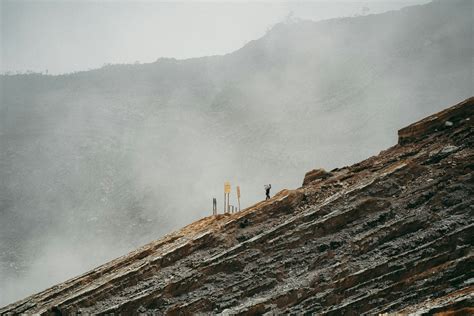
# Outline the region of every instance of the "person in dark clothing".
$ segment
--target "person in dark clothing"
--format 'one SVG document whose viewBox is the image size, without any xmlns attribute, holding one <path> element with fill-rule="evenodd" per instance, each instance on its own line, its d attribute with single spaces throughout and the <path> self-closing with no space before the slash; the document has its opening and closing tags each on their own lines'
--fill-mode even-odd
<svg viewBox="0 0 474 316">
<path fill-rule="evenodd" d="M 266 200 L 270 199 L 270 194 L 271 184 L 266 185 L 264 186 L 265 188 L 266 196 Z"/>
</svg>

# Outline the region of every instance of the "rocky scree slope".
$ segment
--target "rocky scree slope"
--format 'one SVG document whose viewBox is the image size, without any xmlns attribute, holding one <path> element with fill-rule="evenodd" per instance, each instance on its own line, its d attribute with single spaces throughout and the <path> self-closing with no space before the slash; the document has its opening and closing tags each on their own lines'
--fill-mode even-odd
<svg viewBox="0 0 474 316">
<path fill-rule="evenodd" d="M 156 314 L 183 315 L 197 313 L 245 314 L 284 313 L 298 314 L 306 312 L 328 315 L 353 315 L 392 312 L 410 313 L 414 312 L 467 314 L 474 312 L 472 301 L 474 291 L 473 255 L 472 248 L 474 232 L 473 207 L 474 132 L 473 128 L 474 96 L 456 105 L 399 131 L 399 143 L 375 156 L 354 165 L 328 171 L 316 170 L 308 172 L 302 188 L 281 191 L 270 200 L 261 202 L 236 214 L 207 217 L 80 276 L 0 309 L 1 316 L 22 313 L 61 314 Z"/>
</svg>

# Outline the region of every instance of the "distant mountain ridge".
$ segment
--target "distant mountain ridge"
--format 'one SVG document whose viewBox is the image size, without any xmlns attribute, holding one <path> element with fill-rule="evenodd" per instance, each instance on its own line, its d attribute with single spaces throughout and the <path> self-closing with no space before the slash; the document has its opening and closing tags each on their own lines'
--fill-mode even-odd
<svg viewBox="0 0 474 316">
<path fill-rule="evenodd" d="M 17 277 L 26 274 L 38 275 L 35 263 L 27 263 L 33 249 L 39 261 L 46 262 L 52 252 L 76 258 L 80 263 L 69 271 L 34 282 L 38 287 L 44 287 L 132 249 L 142 243 L 207 214 L 212 197 L 220 198 L 222 182 L 229 179 L 243 188 L 243 204 L 248 205 L 261 198 L 263 184 L 271 182 L 275 188 L 290 187 L 299 183 L 301 172 L 317 166 L 331 168 L 352 163 L 375 153 L 393 143 L 396 129 L 473 94 L 472 0 L 439 1 L 382 14 L 315 22 L 304 21 L 297 23 L 277 25 L 263 37 L 230 54 L 184 60 L 161 59 L 154 63 L 138 65 L 114 65 L 91 71 L 59 76 L 25 75 L 1 76 L 0 139 L 0 275 L 8 276 L 7 282 L 17 283 L 20 290 L 32 285 L 19 282 Z M 39 271 L 50 271 L 45 263 Z M 90 244 L 96 245 L 91 254 Z"/>
</svg>

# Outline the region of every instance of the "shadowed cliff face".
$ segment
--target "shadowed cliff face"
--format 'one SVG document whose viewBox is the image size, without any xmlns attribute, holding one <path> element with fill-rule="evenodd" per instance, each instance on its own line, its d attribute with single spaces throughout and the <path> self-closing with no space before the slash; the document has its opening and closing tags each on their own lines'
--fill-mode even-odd
<svg viewBox="0 0 474 316">
<path fill-rule="evenodd" d="M 261 202 L 238 213 L 207 217 L 78 277 L 1 309 L 1 314 L 31 313 L 52 314 L 53 307 L 64 313 L 164 314 L 220 313 L 252 315 L 266 313 L 294 313 L 311 312 L 330 315 L 395 312 L 447 312 L 472 313 L 472 277 L 474 222 L 473 218 L 474 176 L 474 97 L 399 131 L 401 143 L 359 163 L 329 171 L 315 170 L 308 172 L 302 188 L 281 191 L 270 200 Z"/>
<path fill-rule="evenodd" d="M 161 59 L 154 63 L 142 65 L 119 65 L 63 76 L 24 75 L 0 77 L 0 281 L 0 305 L 80 273 L 210 213 L 212 197 L 218 198 L 219 208 L 223 181 L 229 181 L 242 187 L 242 205 L 247 206 L 264 197 L 263 184 L 272 183 L 274 190 L 299 185 L 301 172 L 318 166 L 329 170 L 337 166 L 350 164 L 372 155 L 395 142 L 397 128 L 472 95 L 472 0 L 448 0 L 377 15 L 317 22 L 303 21 L 275 26 L 263 37 L 228 55 L 185 60 Z M 59 253 L 64 264 L 54 259 Z"/>
</svg>

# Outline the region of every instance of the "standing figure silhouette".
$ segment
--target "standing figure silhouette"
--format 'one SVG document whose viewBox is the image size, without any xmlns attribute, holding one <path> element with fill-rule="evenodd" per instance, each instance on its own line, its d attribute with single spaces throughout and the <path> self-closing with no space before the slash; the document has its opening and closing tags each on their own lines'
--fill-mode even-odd
<svg viewBox="0 0 474 316">
<path fill-rule="evenodd" d="M 270 199 L 270 194 L 271 184 L 266 185 L 264 186 L 266 195 L 266 200 Z"/>
</svg>

